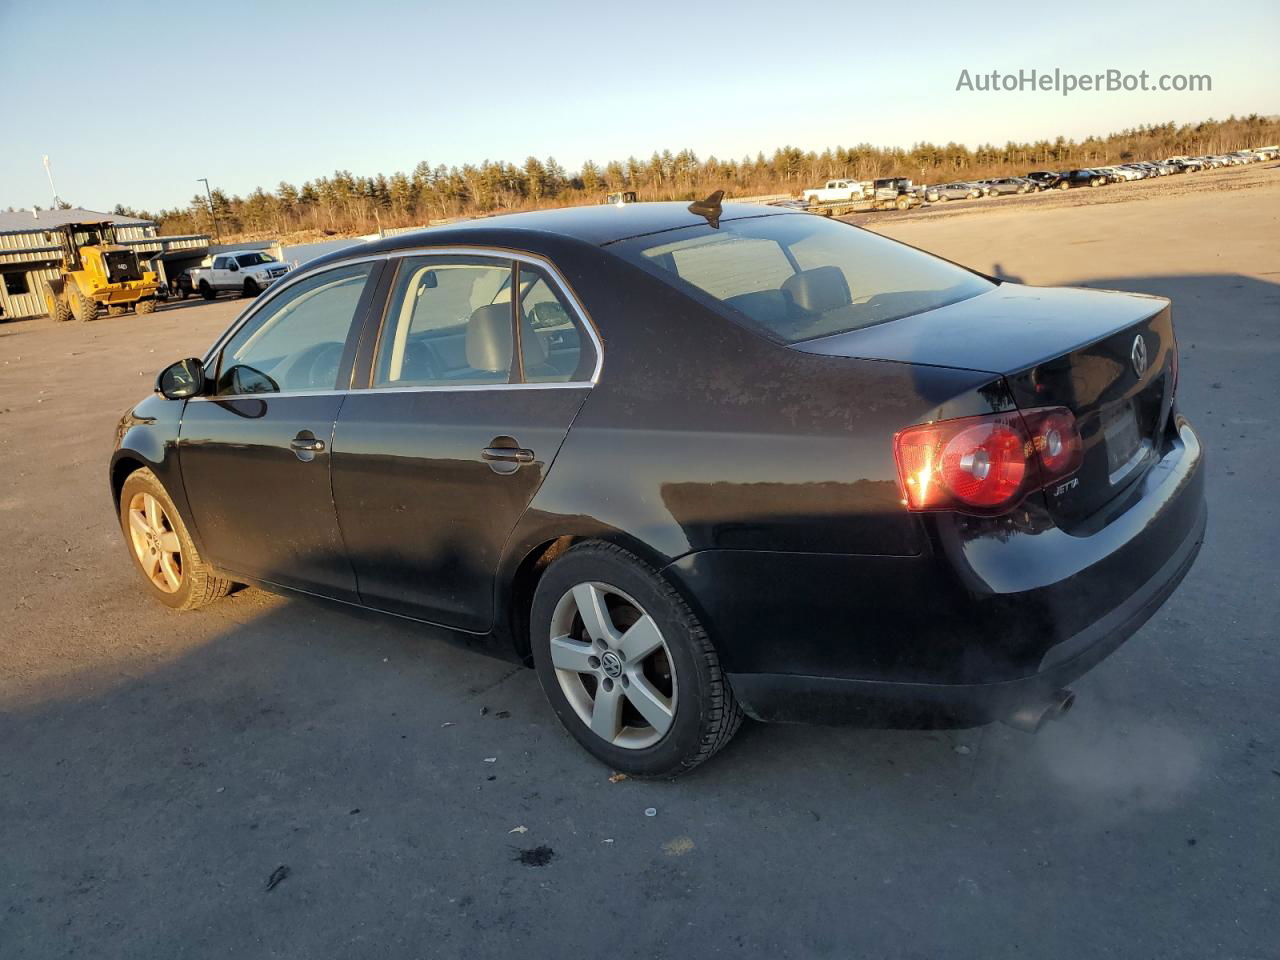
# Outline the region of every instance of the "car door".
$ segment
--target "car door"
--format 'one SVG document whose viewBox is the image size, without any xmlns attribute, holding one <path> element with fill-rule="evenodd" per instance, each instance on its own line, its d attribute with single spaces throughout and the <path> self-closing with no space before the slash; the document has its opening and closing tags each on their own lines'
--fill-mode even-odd
<svg viewBox="0 0 1280 960">
<path fill-rule="evenodd" d="M 350 600 L 356 599 L 354 576 L 345 554 L 334 511 L 329 470 L 333 427 L 347 386 L 363 313 L 367 308 L 383 263 L 374 260 L 326 269 L 303 277 L 263 301 L 218 349 L 207 365 L 213 385 L 208 395 L 188 400 L 177 440 L 179 460 L 193 520 L 207 559 L 215 565 L 236 574 Z"/>
<path fill-rule="evenodd" d="M 544 479 L 577 412 L 588 395 L 599 367 L 599 343 L 580 303 L 552 267 L 540 259 L 507 253 L 489 255 L 424 255 L 399 260 L 375 347 L 370 348 L 365 388 L 352 390 L 340 411 L 333 441 L 333 487 L 335 504 L 362 601 L 370 606 L 476 632 L 486 631 L 492 623 L 494 579 L 507 538 Z"/>
<path fill-rule="evenodd" d="M 232 258 L 225 256 L 214 257 L 212 265 L 209 272 L 209 284 L 216 289 L 225 289 L 228 284 L 228 263 Z"/>
</svg>

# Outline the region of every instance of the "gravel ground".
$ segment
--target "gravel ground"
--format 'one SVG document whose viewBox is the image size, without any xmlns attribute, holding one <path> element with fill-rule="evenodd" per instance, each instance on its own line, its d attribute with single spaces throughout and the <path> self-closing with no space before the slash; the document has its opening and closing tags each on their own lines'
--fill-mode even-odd
<svg viewBox="0 0 1280 960">
<path fill-rule="evenodd" d="M 195 302 L 87 326 L 30 321 L 0 327 L 0 958 L 252 957 L 713 956 L 932 958 L 1274 958 L 1280 938 L 1280 724 L 1276 721 L 1280 436 L 1274 412 L 1280 355 L 1280 174 L 1249 168 L 1181 179 L 990 203 L 981 216 L 927 211 L 875 220 L 875 228 L 970 265 L 1034 283 L 1076 283 L 1172 295 L 1183 352 L 1181 406 L 1201 430 L 1210 458 L 1210 538 L 1182 588 L 1135 638 L 1076 686 L 1080 701 L 1069 717 L 1033 738 L 998 726 L 966 731 L 899 731 L 747 725 L 732 745 L 698 773 L 675 783 L 614 782 L 558 728 L 530 673 L 453 646 L 424 628 L 326 603 L 247 589 L 197 614 L 175 614 L 147 600 L 130 567 L 107 499 L 106 472 L 113 422 L 167 361 L 201 351 L 243 304 Z"/>
</svg>

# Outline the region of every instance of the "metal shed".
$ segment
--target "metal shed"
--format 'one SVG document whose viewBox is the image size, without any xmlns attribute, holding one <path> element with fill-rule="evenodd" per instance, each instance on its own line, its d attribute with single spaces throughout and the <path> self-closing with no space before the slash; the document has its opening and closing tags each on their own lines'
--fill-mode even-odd
<svg viewBox="0 0 1280 960">
<path fill-rule="evenodd" d="M 68 223 L 109 221 L 117 225 L 117 242 L 136 250 L 139 258 L 167 280 L 165 265 L 174 261 L 194 262 L 207 255 L 209 237 L 205 235 L 159 236 L 155 222 L 76 208 L 61 210 L 27 210 L 0 212 L 0 321 L 45 315 L 46 310 L 42 295 L 43 282 L 57 278 L 62 260 L 61 248 L 53 231 Z"/>
</svg>

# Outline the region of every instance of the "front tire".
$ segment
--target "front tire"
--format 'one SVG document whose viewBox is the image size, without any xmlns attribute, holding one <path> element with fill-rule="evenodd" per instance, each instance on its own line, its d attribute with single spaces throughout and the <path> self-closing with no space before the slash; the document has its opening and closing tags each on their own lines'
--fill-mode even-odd
<svg viewBox="0 0 1280 960">
<path fill-rule="evenodd" d="M 146 315 L 154 313 L 157 308 L 157 300 L 153 299 L 141 299 L 135 303 L 135 310 L 138 315 Z"/>
<path fill-rule="evenodd" d="M 86 296 L 69 281 L 68 295 L 70 302 L 71 311 L 76 320 L 83 322 L 89 322 L 97 319 L 98 315 L 99 305 L 96 301 Z"/>
<path fill-rule="evenodd" d="M 122 488 L 119 503 L 119 518 L 128 550 L 150 593 L 162 603 L 174 609 L 187 610 L 198 608 L 226 595 L 232 587 L 232 582 L 218 576 L 201 558 L 174 503 L 159 480 L 149 469 L 142 468 L 129 475 Z"/>
<path fill-rule="evenodd" d="M 531 611 L 531 648 L 540 683 L 562 724 L 587 751 L 613 769 L 638 777 L 674 777 L 695 768 L 727 744 L 741 723 L 742 712 L 721 669 L 717 653 L 696 616 L 675 589 L 651 566 L 622 548 L 595 540 L 576 545 L 551 564 L 537 585 Z"/>
<path fill-rule="evenodd" d="M 261 291 L 256 281 L 250 278 L 246 278 L 243 284 L 243 288 L 242 293 L 245 298 L 253 298 L 258 296 Z"/>
</svg>

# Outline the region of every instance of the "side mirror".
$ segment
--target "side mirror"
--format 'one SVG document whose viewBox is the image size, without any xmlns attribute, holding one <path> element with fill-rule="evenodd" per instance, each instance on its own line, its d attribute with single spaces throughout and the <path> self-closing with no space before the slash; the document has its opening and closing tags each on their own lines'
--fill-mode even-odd
<svg viewBox="0 0 1280 960">
<path fill-rule="evenodd" d="M 157 378 L 156 390 L 165 398 L 173 400 L 184 399 L 202 394 L 206 385 L 206 377 L 202 361 L 196 358 L 189 358 L 177 362 L 164 369 Z"/>
<path fill-rule="evenodd" d="M 240 268 L 239 267 L 237 261 L 231 261 L 228 266 L 228 270 L 232 272 L 238 272 Z"/>
</svg>

